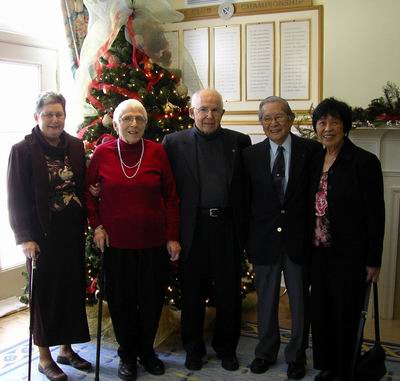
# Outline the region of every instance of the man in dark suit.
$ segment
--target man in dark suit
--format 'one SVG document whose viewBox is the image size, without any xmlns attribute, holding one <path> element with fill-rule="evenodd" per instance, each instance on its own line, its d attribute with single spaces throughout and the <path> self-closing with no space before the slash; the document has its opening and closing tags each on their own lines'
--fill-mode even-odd
<svg viewBox="0 0 400 381">
<path fill-rule="evenodd" d="M 236 349 L 240 335 L 241 305 L 240 285 L 241 281 L 241 255 L 243 250 L 242 237 L 244 226 L 243 193 L 244 187 L 241 154 L 242 149 L 251 144 L 249 137 L 241 133 L 221 128 L 220 122 L 224 112 L 222 97 L 215 89 L 203 89 L 193 95 L 190 115 L 195 121 L 193 128 L 165 136 L 163 143 L 167 151 L 175 177 L 180 201 L 180 235 L 182 250 L 180 265 L 180 278 L 182 290 L 182 314 L 181 327 L 183 344 L 187 353 L 185 365 L 189 370 L 199 370 L 202 366 L 202 358 L 206 353 L 205 345 L 202 337 L 205 313 L 207 291 L 211 283 L 215 289 L 216 320 L 212 344 L 224 368 L 232 371 L 238 369 L 239 365 L 236 356 Z"/>
<path fill-rule="evenodd" d="M 254 266 L 257 297 L 257 306 L 259 341 L 251 367 L 252 373 L 264 373 L 276 360 L 280 343 L 278 316 L 281 276 L 283 272 L 288 293 L 292 320 L 291 338 L 285 349 L 285 358 L 288 365 L 287 374 L 290 379 L 299 379 L 304 378 L 309 324 L 307 319 L 308 284 L 305 264 L 309 253 L 307 195 L 309 183 L 309 169 L 312 157 L 321 149 L 320 144 L 312 140 L 301 138 L 289 132 L 295 117 L 288 103 L 282 98 L 273 96 L 265 99 L 260 103 L 259 118 L 267 139 L 246 149 L 243 154 L 245 169 L 248 180 L 248 203 L 249 221 L 246 251 L 250 261 Z"/>
</svg>

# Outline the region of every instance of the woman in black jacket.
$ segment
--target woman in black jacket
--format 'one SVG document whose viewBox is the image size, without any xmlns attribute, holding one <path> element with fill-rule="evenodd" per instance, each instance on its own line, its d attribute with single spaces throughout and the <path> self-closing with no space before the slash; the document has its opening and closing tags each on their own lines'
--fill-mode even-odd
<svg viewBox="0 0 400 381">
<path fill-rule="evenodd" d="M 34 342 L 39 348 L 39 370 L 50 380 L 64 381 L 68 378 L 53 360 L 49 346 L 61 345 L 57 362 L 83 370 L 90 370 L 92 365 L 74 352 L 70 344 L 90 341 L 85 308 L 85 252 L 84 239 L 85 215 L 83 205 L 83 195 L 85 168 L 84 149 L 81 141 L 64 132 L 65 116 L 65 98 L 60 94 L 48 91 L 39 95 L 34 116 L 37 124 L 23 140 L 12 147 L 9 159 L 8 172 L 8 203 L 11 226 L 15 235 L 16 243 L 20 245 L 27 260 L 27 267 L 30 274 L 32 259 L 36 259 L 36 269 L 34 273 L 34 319 L 33 334 Z"/>
<path fill-rule="evenodd" d="M 352 121 L 351 109 L 347 104 L 330 97 L 322 101 L 313 112 L 313 127 L 325 149 L 316 157 L 312 173 L 311 190 L 311 200 L 313 215 L 312 295 L 312 326 L 314 367 L 322 371 L 315 377 L 315 381 L 349 381 L 351 376 L 351 361 L 355 348 L 357 328 L 362 306 L 365 287 L 367 281 L 377 282 L 380 270 L 383 244 L 385 213 L 381 165 L 376 156 L 354 145 L 348 137 Z"/>
</svg>

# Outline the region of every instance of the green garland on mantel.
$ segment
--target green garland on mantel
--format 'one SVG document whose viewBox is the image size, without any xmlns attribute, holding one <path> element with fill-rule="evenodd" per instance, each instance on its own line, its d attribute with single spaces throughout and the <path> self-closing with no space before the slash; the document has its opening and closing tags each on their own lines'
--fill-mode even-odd
<svg viewBox="0 0 400 381">
<path fill-rule="evenodd" d="M 389 81 L 383 87 L 383 96 L 372 100 L 369 104 L 366 109 L 359 107 L 353 108 L 353 127 L 367 126 L 375 128 L 383 126 L 392 127 L 400 127 L 400 89 L 398 85 L 393 82 Z"/>
<path fill-rule="evenodd" d="M 400 128 L 400 89 L 398 85 L 393 82 L 389 81 L 383 87 L 383 96 L 373 99 L 366 108 L 356 107 L 352 108 L 353 128 L 364 127 L 378 128 L 379 127 L 395 127 Z M 297 114 L 293 126 L 302 137 L 316 139 L 316 135 L 312 127 L 312 122 L 313 104 L 307 112 L 301 114 Z"/>
</svg>

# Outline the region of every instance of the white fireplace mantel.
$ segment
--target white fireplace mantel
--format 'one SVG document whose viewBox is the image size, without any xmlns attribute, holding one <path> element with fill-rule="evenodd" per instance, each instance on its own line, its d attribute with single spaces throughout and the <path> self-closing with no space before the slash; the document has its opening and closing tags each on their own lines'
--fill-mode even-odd
<svg viewBox="0 0 400 381">
<path fill-rule="evenodd" d="M 397 262 L 399 250 L 400 206 L 400 128 L 392 127 L 381 127 L 377 128 L 362 127 L 351 130 L 350 139 L 357 145 L 373 153 L 379 158 L 381 162 L 384 180 L 384 189 L 386 216 L 383 260 L 379 283 L 380 295 L 380 305 L 381 317 L 387 319 L 393 319 L 395 300 L 395 294 L 396 276 L 400 276 L 396 272 L 398 266 Z"/>
</svg>

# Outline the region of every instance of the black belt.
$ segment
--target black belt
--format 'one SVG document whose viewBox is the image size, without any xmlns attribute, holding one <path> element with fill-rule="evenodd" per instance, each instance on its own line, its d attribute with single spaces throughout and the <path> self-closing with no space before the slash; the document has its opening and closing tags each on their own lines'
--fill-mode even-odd
<svg viewBox="0 0 400 381">
<path fill-rule="evenodd" d="M 201 216 L 204 216 L 212 218 L 216 218 L 227 217 L 232 216 L 232 209 L 230 208 L 199 208 L 199 212 Z"/>
</svg>

